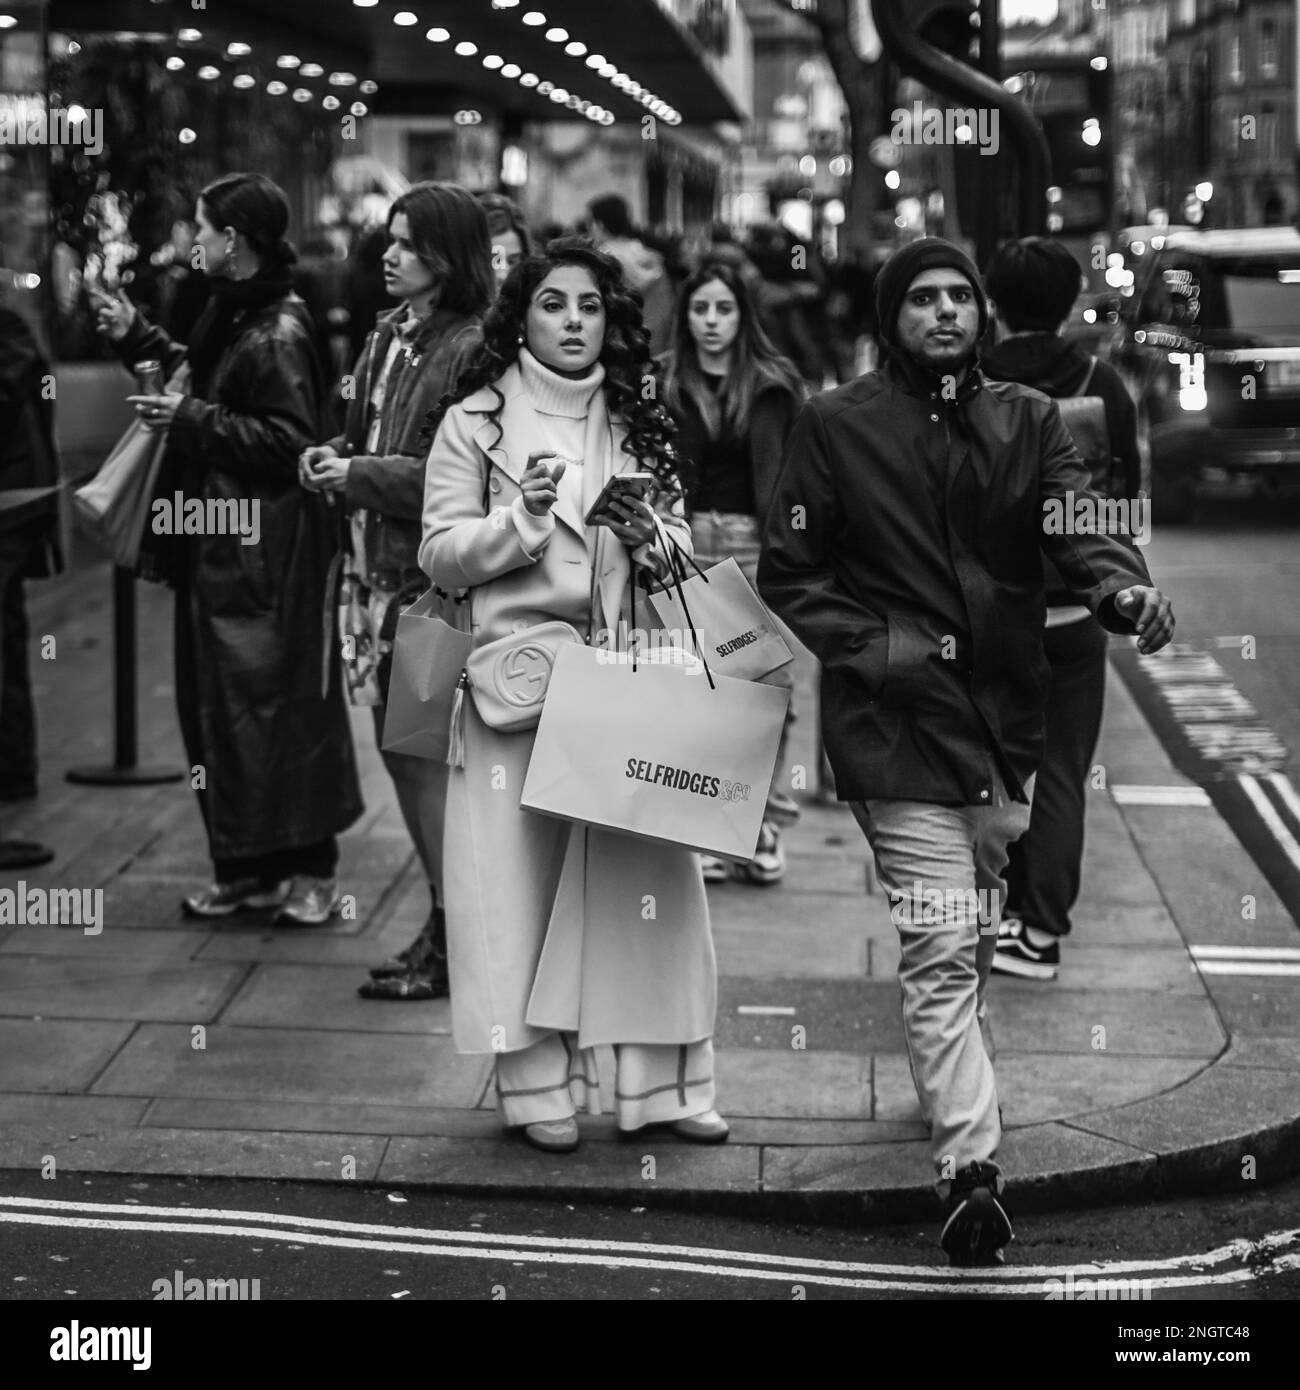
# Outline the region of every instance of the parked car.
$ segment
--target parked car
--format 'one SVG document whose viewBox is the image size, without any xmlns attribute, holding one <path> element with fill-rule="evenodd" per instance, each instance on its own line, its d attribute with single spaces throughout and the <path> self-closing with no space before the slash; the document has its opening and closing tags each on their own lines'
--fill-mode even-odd
<svg viewBox="0 0 1300 1390">
<path fill-rule="evenodd" d="M 1133 297 L 1110 303 L 1119 322 L 1102 350 L 1124 378 L 1138 406 L 1139 435 L 1155 520 L 1173 524 L 1188 520 L 1208 469 L 1273 487 L 1300 480 L 1300 233 L 1291 228 L 1167 232 L 1161 248 L 1149 252 Z"/>
</svg>

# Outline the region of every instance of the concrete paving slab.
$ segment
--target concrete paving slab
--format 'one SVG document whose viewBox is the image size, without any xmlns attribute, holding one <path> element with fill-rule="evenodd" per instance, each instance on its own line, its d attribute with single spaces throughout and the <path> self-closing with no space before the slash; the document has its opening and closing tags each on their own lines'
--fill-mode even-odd
<svg viewBox="0 0 1300 1390">
<path fill-rule="evenodd" d="M 799 950 L 800 944 L 815 947 L 825 929 L 861 933 L 870 926 L 890 925 L 887 910 L 875 906 L 859 891 L 856 895 L 788 891 L 784 884 L 765 889 L 730 883 L 709 887 L 710 920 L 714 930 L 736 929 L 751 932 L 775 933 L 787 939 L 793 960 L 808 952 Z"/>
<path fill-rule="evenodd" d="M 183 929 L 194 924 L 182 912 L 180 904 L 183 897 L 211 880 L 211 864 L 205 873 L 186 881 L 135 874 L 113 878 L 105 888 L 104 909 L 105 934 L 141 929 Z"/>
<path fill-rule="evenodd" d="M 449 1036 L 451 1031 L 450 1001 L 446 998 L 424 1002 L 393 1003 L 364 1000 L 356 992 L 366 974 L 351 966 L 261 964 L 257 966 L 223 1013 L 222 1024 L 276 1028 L 318 1028 L 359 1033 Z"/>
<path fill-rule="evenodd" d="M 920 1122 L 899 1122 L 878 1120 L 780 1119 L 727 1116 L 731 1125 L 731 1142 L 736 1143 L 787 1146 L 816 1145 L 872 1145 L 922 1140 L 928 1137 L 928 1127 Z"/>
<path fill-rule="evenodd" d="M 190 1028 L 144 1024 L 92 1088 L 94 1094 L 309 1101 L 320 1103 L 358 1103 L 473 1108 L 482 1093 L 491 1064 L 490 1057 L 457 1057 L 448 1038 L 336 1033 L 319 1030 L 213 1026 L 206 1029 L 205 1050 L 192 1049 Z"/>
<path fill-rule="evenodd" d="M 1007 1128 L 1082 1115 L 1095 1110 L 1127 1104 L 1142 1097 L 1164 1093 L 1186 1082 L 1207 1064 L 1200 1059 L 1117 1056 L 1095 1053 L 1084 1055 L 1038 1054 L 1025 1056 L 1003 1051 L 996 1063 L 998 1092 Z"/>
<path fill-rule="evenodd" d="M 340 1133 L 458 1138 L 488 1138 L 500 1133 L 500 1124 L 493 1111 L 407 1105 L 341 1104 L 310 1102 L 176 1098 L 153 1101 L 142 1121 L 146 1127 L 175 1129 L 276 1130 L 289 1132 Z"/>
<path fill-rule="evenodd" d="M 1072 924 L 1071 943 L 1075 940 L 1096 945 L 1119 946 L 1170 946 L 1181 944 L 1183 940 L 1175 920 L 1160 902 L 1108 903 L 1092 897 L 1086 892 L 1071 914 Z"/>
<path fill-rule="evenodd" d="M 1185 1174 L 1193 1172 L 1214 1184 L 1233 1186 L 1243 1181 L 1243 1158 L 1255 1157 L 1257 1180 L 1267 1180 L 1261 1167 L 1285 1157 L 1293 1161 L 1300 1151 L 1300 1121 L 1296 1115 L 1296 1081 L 1288 1071 L 1213 1066 L 1174 1091 L 1075 1120 L 1077 1127 L 1156 1153 L 1163 1161 L 1177 1158 Z"/>
<path fill-rule="evenodd" d="M 72 1093 L 84 1091 L 131 1035 L 136 1025 L 129 1022 L 78 1022 L 48 1019 L 0 1018 L 0 1092 L 53 1092 Z"/>
<path fill-rule="evenodd" d="M 86 937 L 83 932 L 42 927 L 13 928 L 0 945 L 0 954 L 32 955 L 52 955 L 101 960 L 106 957 L 140 956 L 178 962 L 187 960 L 199 953 L 209 938 L 207 930 L 135 930 L 128 932 L 105 931 L 94 937 Z"/>
<path fill-rule="evenodd" d="M 1057 981 L 1046 983 L 999 974 L 995 979 L 1000 996 L 1013 997 L 1013 993 L 1069 987 L 1072 982 L 1086 981 L 1089 989 L 1116 990 L 1138 989 L 1204 997 L 1205 989 L 1182 943 L 1167 946 L 1101 945 L 1073 932 L 1062 944 L 1061 968 Z"/>
<path fill-rule="evenodd" d="M 107 1172 L 158 1173 L 315 1181 L 375 1181 L 387 1140 L 358 1134 L 318 1135 L 258 1131 L 129 1129 L 124 1131 L 87 1134 L 54 1146 L 53 1153 L 59 1168 L 66 1172 Z M 19 1127 L 0 1134 L 0 1168 L 40 1166 L 43 1135 Z"/>
<path fill-rule="evenodd" d="M 1221 1052 L 1227 1040 L 1208 998 L 1158 993 L 1141 990 L 1057 989 L 1032 993 L 1021 990 L 1014 998 L 989 992 L 989 1020 L 999 1052 L 1051 1053 L 1081 1053 L 1102 1052 L 1117 1056 L 1192 1057 L 1208 1060 Z"/>
<path fill-rule="evenodd" d="M 1275 1037 L 1235 1034 L 1231 1046 L 1218 1065 L 1229 1067 L 1255 1067 L 1296 1071 L 1300 1071 L 1300 1037 Z"/>
<path fill-rule="evenodd" d="M 1076 1206 L 1130 1203 L 1156 1199 L 1161 1193 L 1156 1156 L 1142 1150 L 1059 1123 L 1045 1123 L 1008 1131 L 999 1150 L 998 1161 L 1007 1179 L 1007 1196 L 1014 1212 L 1026 1214 Z"/>
<path fill-rule="evenodd" d="M 25 1126 L 67 1139 L 79 1133 L 127 1129 L 140 1123 L 150 1103 L 147 1099 L 23 1093 L 0 1093 L 0 1132 L 10 1126 Z"/>
<path fill-rule="evenodd" d="M 1236 1037 L 1262 1036 L 1300 1038 L 1300 978 L 1287 978 L 1208 976 L 1206 980 L 1225 1026 Z"/>
<path fill-rule="evenodd" d="M 867 975 L 868 944 L 866 935 L 859 928 L 827 927 L 820 933 L 814 951 L 800 951 L 788 930 L 774 927 L 764 928 L 741 922 L 720 926 L 715 918 L 713 926 L 714 943 L 720 969 L 732 976 L 759 978 L 787 977 L 793 965 L 797 966 L 802 978 L 861 978 Z"/>
<path fill-rule="evenodd" d="M 1241 945 L 1295 945 L 1295 923 L 1221 816 L 1179 808 L 1126 806 L 1122 810 L 1141 847 L 1142 856 L 1155 878 L 1166 905 L 1187 942 Z M 1243 899 L 1249 897 L 1253 918 L 1243 917 Z M 1188 843 L 1196 844 L 1195 863 L 1189 863 Z"/>
<path fill-rule="evenodd" d="M 869 1058 L 848 1053 L 826 1052 L 740 1052 L 719 1050 L 715 1055 L 717 1107 L 729 1120 L 744 1117 L 859 1120 L 872 1117 Z"/>
<path fill-rule="evenodd" d="M 928 1142 L 912 1141 L 853 1148 L 842 1146 L 765 1146 L 763 1150 L 762 1183 L 767 1191 L 812 1191 L 825 1190 L 856 1191 L 898 1188 L 911 1189 L 929 1188 L 935 1180 Z"/>
<path fill-rule="evenodd" d="M 391 921 L 380 931 L 368 930 L 361 936 L 340 936 L 301 932 L 296 929 L 271 927 L 257 931 L 218 929 L 210 933 L 197 958 L 205 961 L 235 961 L 331 967 L 349 966 L 354 989 L 366 979 L 369 968 L 410 944 L 423 922 L 423 917 L 414 926 Z"/>
<path fill-rule="evenodd" d="M 618 1143 L 585 1143 L 572 1154 L 548 1155 L 532 1149 L 517 1135 L 487 1140 L 393 1139 L 381 1167 L 379 1180 L 389 1183 L 444 1185 L 486 1191 L 542 1192 L 551 1195 L 569 1190 L 606 1191 L 621 1198 L 641 1192 L 651 1195 L 657 1190 L 732 1192 L 756 1191 L 759 1177 L 759 1149 L 755 1146 L 698 1146 L 658 1134 Z"/>
<path fill-rule="evenodd" d="M 806 1050 L 852 1052 L 864 1056 L 874 1050 L 903 1050 L 904 1045 L 896 985 L 878 980 L 819 980 L 803 978 L 751 979 L 723 976 L 720 980 L 715 1045 L 720 1049 L 790 1049 L 800 1043 Z M 741 1013 L 741 1008 L 792 1008 L 795 1012 L 784 1015 Z"/>
<path fill-rule="evenodd" d="M 245 976 L 243 966 L 187 962 L 177 966 L 161 965 L 147 957 L 118 954 L 98 960 L 86 953 L 73 958 L 58 956 L 8 956 L 5 960 L 5 979 L 0 991 L 0 1016 L 55 1016 L 66 1019 L 120 1019 L 157 1022 L 207 1023 L 215 1018 Z"/>
</svg>

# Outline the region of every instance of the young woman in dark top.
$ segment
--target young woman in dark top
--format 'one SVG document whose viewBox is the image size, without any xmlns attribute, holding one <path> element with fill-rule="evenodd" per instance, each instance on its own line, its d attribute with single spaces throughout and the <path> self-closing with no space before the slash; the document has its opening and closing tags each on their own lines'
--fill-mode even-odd
<svg viewBox="0 0 1300 1390">
<path fill-rule="evenodd" d="M 749 291 L 732 265 L 707 262 L 684 285 L 675 316 L 673 349 L 662 362 L 662 400 L 676 421 L 697 563 L 704 567 L 733 555 L 752 586 L 755 582 L 761 526 L 775 486 L 784 445 L 803 397 L 801 380 L 793 364 L 781 356 L 757 320 Z M 734 870 L 739 879 L 764 886 L 780 881 L 786 867 L 777 823 L 797 817 L 798 806 L 784 789 L 786 743 L 794 712 L 790 707 L 755 858 Z M 722 860 L 704 858 L 705 881 L 724 881 L 728 871 Z M 765 676 L 765 682 L 792 690 L 792 664 Z"/>
</svg>

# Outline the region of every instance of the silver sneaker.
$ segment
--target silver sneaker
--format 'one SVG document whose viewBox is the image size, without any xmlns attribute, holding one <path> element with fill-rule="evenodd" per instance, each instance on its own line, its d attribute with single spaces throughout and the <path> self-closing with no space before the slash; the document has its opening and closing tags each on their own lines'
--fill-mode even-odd
<svg viewBox="0 0 1300 1390">
<path fill-rule="evenodd" d="M 273 920 L 277 923 L 312 926 L 325 924 L 338 911 L 341 901 L 335 879 L 297 875 L 292 878 L 288 894 Z"/>
<path fill-rule="evenodd" d="M 187 916 L 202 918 L 226 917 L 241 911 L 276 907 L 285 901 L 290 885 L 288 880 L 268 884 L 256 877 L 224 883 L 216 883 L 185 898 L 182 903 L 182 909 Z"/>
</svg>

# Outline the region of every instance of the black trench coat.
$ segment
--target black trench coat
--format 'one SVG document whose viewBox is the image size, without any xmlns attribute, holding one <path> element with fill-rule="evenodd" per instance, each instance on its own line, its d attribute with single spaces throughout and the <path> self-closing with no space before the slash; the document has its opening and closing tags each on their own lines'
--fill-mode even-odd
<svg viewBox="0 0 1300 1390">
<path fill-rule="evenodd" d="M 310 846 L 348 828 L 363 811 L 346 706 L 332 636 L 321 617 L 331 562 L 337 548 L 337 523 L 323 496 L 303 492 L 297 480 L 297 459 L 302 449 L 322 438 L 323 385 L 306 308 L 292 292 L 244 315 L 206 380 L 194 382 L 169 431 L 164 472 L 174 463 L 187 481 L 186 496 L 259 502 L 261 538 L 246 546 L 237 533 L 187 536 L 177 583 L 177 697 L 187 756 L 205 770 L 206 793 L 200 796 L 214 859 L 250 857 Z M 185 348 L 139 318 L 118 348 L 127 363 L 158 357 L 169 376 L 185 357 Z"/>
</svg>

